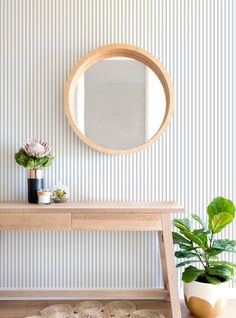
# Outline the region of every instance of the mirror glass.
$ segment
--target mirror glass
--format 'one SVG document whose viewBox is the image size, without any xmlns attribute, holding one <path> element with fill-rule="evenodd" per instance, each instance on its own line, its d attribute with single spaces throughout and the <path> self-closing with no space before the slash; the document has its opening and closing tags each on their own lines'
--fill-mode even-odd
<svg viewBox="0 0 236 318">
<path fill-rule="evenodd" d="M 94 143 L 104 147 L 116 150 L 124 150 L 134 148 L 143 144 L 149 140 L 157 133 L 163 122 L 166 110 L 166 101 L 165 92 L 161 82 L 154 72 L 144 64 L 134 59 L 123 57 L 113 57 L 98 62 L 85 71 L 76 82 L 71 93 L 70 101 L 72 113 L 77 126 L 84 135 Z"/>
</svg>

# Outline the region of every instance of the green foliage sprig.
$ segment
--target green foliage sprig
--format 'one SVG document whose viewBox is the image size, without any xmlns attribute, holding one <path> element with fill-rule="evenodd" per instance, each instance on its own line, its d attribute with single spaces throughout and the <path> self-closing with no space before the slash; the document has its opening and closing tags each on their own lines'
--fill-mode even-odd
<svg viewBox="0 0 236 318">
<path fill-rule="evenodd" d="M 59 200 L 63 199 L 65 198 L 67 194 L 64 190 L 60 189 L 57 189 L 53 191 L 53 195 L 54 199 Z"/>
<path fill-rule="evenodd" d="M 179 232 L 173 232 L 173 242 L 179 246 L 179 250 L 174 253 L 177 259 L 183 258 L 187 260 L 181 262 L 176 265 L 177 268 L 189 265 L 184 271 L 182 275 L 182 280 L 187 283 L 194 281 L 197 281 L 206 283 L 217 284 L 233 278 L 236 264 L 219 259 L 220 254 L 224 252 L 231 253 L 236 253 L 236 240 L 222 239 L 216 239 L 215 235 L 232 222 L 235 216 L 235 206 L 231 200 L 221 197 L 216 197 L 209 205 L 207 209 L 208 219 L 208 225 L 197 215 L 193 214 L 192 217 L 201 227 L 197 229 L 193 229 L 190 220 L 186 218 L 182 219 L 174 219 L 173 225 L 178 228 Z M 198 267 L 193 266 L 192 264 L 198 264 Z"/>
</svg>

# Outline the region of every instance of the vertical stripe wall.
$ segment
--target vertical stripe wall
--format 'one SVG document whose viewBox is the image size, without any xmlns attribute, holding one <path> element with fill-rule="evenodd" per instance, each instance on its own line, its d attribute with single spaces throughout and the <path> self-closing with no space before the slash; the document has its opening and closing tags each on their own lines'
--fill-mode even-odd
<svg viewBox="0 0 236 318">
<path fill-rule="evenodd" d="M 235 159 L 236 113 L 235 109 L 236 39 L 236 2 L 231 0 L 20 0 L 0 0 L 0 200 L 26 201 L 26 171 L 14 163 L 14 153 L 26 137 L 47 139 L 55 155 L 55 161 L 51 167 L 46 169 L 47 186 L 51 187 L 60 180 L 69 186 L 72 200 L 111 201 L 145 201 L 176 200 L 185 206 L 187 216 L 193 211 L 206 218 L 206 205 L 215 195 L 225 195 L 236 202 L 236 176 Z M 171 76 L 175 90 L 175 112 L 171 124 L 161 138 L 149 148 L 131 155 L 113 156 L 96 152 L 82 143 L 69 126 L 63 110 L 63 98 L 65 82 L 71 68 L 85 54 L 94 48 L 110 43 L 130 43 L 141 47 L 152 53 L 164 64 Z M 155 233 L 98 232 L 28 232 L 1 231 L 0 236 L 0 289 L 29 288 L 149 288 L 162 286 L 157 250 L 158 244 Z M 236 238 L 235 222 L 223 234 L 230 238 Z M 230 256 L 225 256 L 232 261 L 236 261 Z"/>
</svg>

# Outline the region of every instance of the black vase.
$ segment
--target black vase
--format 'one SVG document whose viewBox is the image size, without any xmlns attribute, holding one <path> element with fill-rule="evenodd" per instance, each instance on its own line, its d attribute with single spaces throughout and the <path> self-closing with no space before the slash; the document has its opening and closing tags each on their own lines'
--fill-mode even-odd
<svg viewBox="0 0 236 318">
<path fill-rule="evenodd" d="M 41 169 L 30 169 L 32 170 L 28 170 L 28 202 L 31 203 L 38 203 L 38 198 L 37 191 L 41 189 L 44 189 L 44 177 L 43 170 Z"/>
</svg>

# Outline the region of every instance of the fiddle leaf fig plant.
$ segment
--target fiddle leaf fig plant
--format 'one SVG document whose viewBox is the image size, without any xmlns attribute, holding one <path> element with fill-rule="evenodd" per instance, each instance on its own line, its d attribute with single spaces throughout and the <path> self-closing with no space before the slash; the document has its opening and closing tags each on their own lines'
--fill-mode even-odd
<svg viewBox="0 0 236 318">
<path fill-rule="evenodd" d="M 173 222 L 174 225 L 180 232 L 172 232 L 174 244 L 177 244 L 179 248 L 175 253 L 176 258 L 186 260 L 179 262 L 176 266 L 177 268 L 185 266 L 185 269 L 182 275 L 182 280 L 187 283 L 194 281 L 213 284 L 220 284 L 220 283 L 233 278 L 236 264 L 220 259 L 220 255 L 224 252 L 229 253 L 236 253 L 236 240 L 222 239 L 217 239 L 216 234 L 218 233 L 234 220 L 235 214 L 235 207 L 232 201 L 223 197 L 216 197 L 208 206 L 207 210 L 208 218 L 208 223 L 206 223 L 197 215 L 193 213 L 192 218 L 199 224 L 199 228 L 193 230 L 190 220 L 186 218 L 182 219 L 174 219 Z"/>
</svg>

